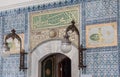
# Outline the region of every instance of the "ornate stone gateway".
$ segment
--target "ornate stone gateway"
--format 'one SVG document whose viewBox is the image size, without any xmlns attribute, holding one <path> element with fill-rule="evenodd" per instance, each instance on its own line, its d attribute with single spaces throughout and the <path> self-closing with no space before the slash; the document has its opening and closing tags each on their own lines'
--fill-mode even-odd
<svg viewBox="0 0 120 77">
<path fill-rule="evenodd" d="M 78 49 L 74 46 L 72 46 L 72 48 L 71 52 L 67 53 L 63 53 L 61 50 L 61 40 L 51 40 L 47 41 L 41 44 L 37 47 L 36 48 L 33 52 L 32 51 L 30 55 L 31 57 L 30 63 L 31 67 L 31 76 L 29 77 L 41 77 L 42 74 L 42 77 L 60 77 L 61 74 L 62 77 L 66 77 L 66 75 L 68 76 L 69 75 L 72 77 L 79 77 L 80 72 L 79 74 L 78 63 Z M 69 69 L 68 68 L 69 66 L 70 68 L 70 66 L 72 67 L 68 70 L 72 70 L 70 71 L 67 71 L 67 73 L 61 72 L 60 73 L 61 68 L 60 67 Z M 65 65 L 66 62 L 68 66 Z M 71 74 L 67 74 L 69 72 L 69 73 L 71 72 Z M 55 74 L 51 74 L 54 72 Z M 58 76 L 55 75 L 59 74 Z M 40 72 L 43 71 L 45 72 Z M 51 72 L 52 70 L 53 72 Z M 62 66 L 63 65 L 65 66 Z"/>
<path fill-rule="evenodd" d="M 30 63 L 31 67 L 31 73 L 30 71 L 31 76 L 29 77 L 41 77 L 42 74 L 42 77 L 58 77 L 60 76 L 55 76 L 55 74 L 52 74 L 51 70 L 54 71 L 55 69 L 54 70 L 51 68 L 53 63 L 55 60 L 51 58 L 52 59 L 44 59 L 51 55 L 56 54 L 62 54 L 68 58 L 70 59 L 71 63 L 71 77 L 79 77 L 78 60 L 78 49 L 75 47 L 79 46 L 77 45 L 78 41 L 77 42 L 78 38 L 77 36 L 74 32 L 71 37 L 70 40 L 73 41 L 73 44 L 71 52 L 67 53 L 63 53 L 61 50 L 61 39 L 62 39 L 65 32 L 66 27 L 70 24 L 71 20 L 75 20 L 77 28 L 79 29 L 79 27 L 81 24 L 81 18 L 80 16 L 81 12 L 80 5 L 74 5 L 72 6 L 68 6 L 60 8 L 45 10 L 37 12 L 33 12 L 29 14 L 30 20 L 30 39 L 31 61 Z M 65 74 L 61 77 L 68 77 Z M 46 62 L 45 66 L 43 63 L 43 62 L 45 63 Z M 43 66 L 47 68 L 42 68 Z M 43 74 L 41 71 L 43 71 L 44 70 Z M 46 60 L 45 62 L 43 61 Z M 59 64 L 54 64 L 57 65 Z M 59 74 L 61 74 L 60 72 Z M 64 64 L 64 61 L 63 62 Z M 49 65 L 51 66 L 48 66 Z M 48 68 L 50 69 L 47 69 Z"/>
</svg>

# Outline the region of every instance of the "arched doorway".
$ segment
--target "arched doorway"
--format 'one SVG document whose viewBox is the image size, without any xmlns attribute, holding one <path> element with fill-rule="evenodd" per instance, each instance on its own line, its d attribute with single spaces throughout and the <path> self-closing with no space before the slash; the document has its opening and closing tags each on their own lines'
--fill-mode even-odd
<svg viewBox="0 0 120 77">
<path fill-rule="evenodd" d="M 80 72 L 78 68 L 78 49 L 74 46 L 72 44 L 72 50 L 68 53 L 63 53 L 61 50 L 61 40 L 49 40 L 51 41 L 47 41 L 43 43 L 36 47 L 36 49 L 33 49 L 35 50 L 31 52 L 30 57 L 31 59 L 29 63 L 30 63 L 30 69 L 29 67 L 30 71 L 30 76 L 28 77 L 41 77 L 42 73 L 41 74 L 42 66 L 42 61 L 46 59 L 47 57 L 52 56 L 59 56 L 57 60 L 56 60 L 57 62 L 60 58 L 60 56 L 63 56 L 67 58 L 67 59 L 62 59 L 62 61 L 59 61 L 59 67 L 61 62 L 62 63 L 64 64 L 64 61 L 68 60 L 68 57 L 69 58 L 71 62 L 70 61 L 71 65 L 71 77 L 79 77 Z M 60 74 L 61 74 L 61 72 L 57 73 Z M 60 70 L 55 70 L 58 71 Z M 57 63 L 56 65 L 58 65 Z M 55 75 L 54 77 L 56 77 Z"/>
<path fill-rule="evenodd" d="M 71 77 L 71 60 L 66 56 L 62 54 L 58 53 L 54 54 L 53 54 L 47 57 L 41 62 L 39 63 L 42 67 L 41 73 L 41 77 Z"/>
</svg>

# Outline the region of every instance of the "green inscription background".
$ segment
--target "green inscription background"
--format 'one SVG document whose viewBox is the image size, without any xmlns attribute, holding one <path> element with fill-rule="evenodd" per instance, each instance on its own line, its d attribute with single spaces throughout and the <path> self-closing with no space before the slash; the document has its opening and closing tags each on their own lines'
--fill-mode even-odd
<svg viewBox="0 0 120 77">
<path fill-rule="evenodd" d="M 44 14 L 44 12 L 40 13 L 34 14 L 30 17 L 32 17 L 31 21 L 32 19 L 31 23 L 33 23 L 31 25 L 33 29 L 43 28 L 54 27 L 66 26 L 66 24 L 69 24 L 73 19 L 77 22 L 75 23 L 78 23 L 79 15 L 79 11 L 77 6 L 77 9 L 72 9 L 74 8 L 67 10 L 63 9 L 65 10 L 62 11 L 55 12 L 57 11 L 54 12 L 54 10 L 50 11 L 51 12 L 47 11 L 49 12 Z"/>
</svg>

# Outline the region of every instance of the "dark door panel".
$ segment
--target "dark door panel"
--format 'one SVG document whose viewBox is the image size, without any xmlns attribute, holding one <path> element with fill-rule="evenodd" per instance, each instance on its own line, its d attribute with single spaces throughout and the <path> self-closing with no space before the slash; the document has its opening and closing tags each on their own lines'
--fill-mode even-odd
<svg viewBox="0 0 120 77">
<path fill-rule="evenodd" d="M 51 57 L 49 58 L 48 58 L 42 62 L 42 77 L 54 77 L 54 67 L 53 69 L 54 62 L 52 61 L 54 61 L 52 57 Z"/>
<path fill-rule="evenodd" d="M 71 77 L 71 60 L 67 57 L 63 55 L 59 54 L 61 55 L 56 54 L 58 55 L 55 54 L 50 56 L 49 56 L 42 61 L 42 66 L 41 75 L 42 73 L 41 77 Z"/>
</svg>

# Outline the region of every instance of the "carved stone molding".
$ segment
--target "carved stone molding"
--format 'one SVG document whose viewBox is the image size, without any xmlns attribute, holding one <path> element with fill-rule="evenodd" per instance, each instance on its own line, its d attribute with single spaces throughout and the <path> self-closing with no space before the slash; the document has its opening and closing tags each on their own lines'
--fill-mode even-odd
<svg viewBox="0 0 120 77">
<path fill-rule="evenodd" d="M 38 30 L 39 31 L 36 30 L 31 32 L 30 37 L 30 50 L 34 49 L 36 46 L 43 42 L 54 39 L 61 39 L 62 40 L 65 33 L 66 26 L 62 27 L 61 27 L 49 29 L 44 29 L 40 31 Z M 74 33 L 72 33 L 70 39 L 72 41 L 72 45 L 73 43 L 76 47 L 77 46 L 78 38 L 77 39 L 78 36 Z"/>
</svg>

